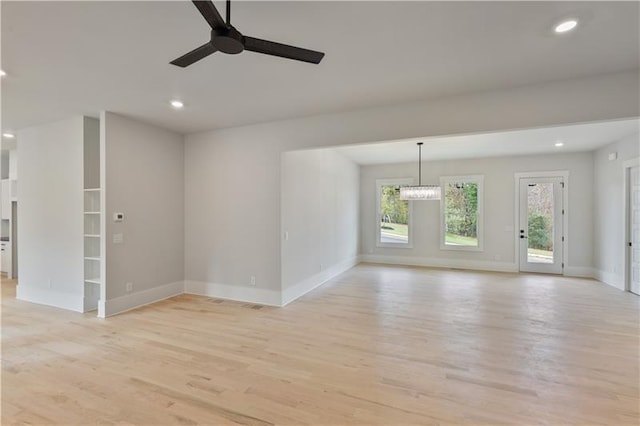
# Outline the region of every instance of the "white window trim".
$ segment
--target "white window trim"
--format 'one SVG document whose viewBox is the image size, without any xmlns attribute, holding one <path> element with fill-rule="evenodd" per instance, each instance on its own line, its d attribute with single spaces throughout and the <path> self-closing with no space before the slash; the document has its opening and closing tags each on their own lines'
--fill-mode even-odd
<svg viewBox="0 0 640 426">
<path fill-rule="evenodd" d="M 442 190 L 442 195 L 440 203 L 440 250 L 467 251 L 482 252 L 484 249 L 484 175 L 464 175 L 462 176 L 440 176 L 440 183 Z M 474 247 L 470 246 L 445 245 L 445 198 L 446 196 L 445 185 L 452 182 L 473 183 L 478 183 L 478 215 L 477 224 L 478 246 Z"/>
<path fill-rule="evenodd" d="M 377 179 L 376 182 L 376 232 L 375 236 L 377 248 L 388 248 L 409 249 L 413 249 L 413 216 L 412 212 L 413 204 L 410 200 L 408 203 L 408 243 L 383 243 L 380 241 L 381 233 L 380 225 L 381 221 L 381 215 L 380 211 L 381 203 L 381 187 L 391 185 L 411 185 L 415 182 L 413 178 L 403 178 L 399 179 Z"/>
</svg>

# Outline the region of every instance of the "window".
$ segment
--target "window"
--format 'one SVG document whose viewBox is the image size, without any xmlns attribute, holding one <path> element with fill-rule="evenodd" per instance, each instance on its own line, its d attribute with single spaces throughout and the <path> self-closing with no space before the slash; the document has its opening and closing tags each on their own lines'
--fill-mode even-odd
<svg viewBox="0 0 640 426">
<path fill-rule="evenodd" d="M 451 177 L 441 177 L 441 185 L 444 195 L 441 201 L 441 249 L 452 250 L 462 250 L 481 251 L 483 246 L 482 220 L 483 212 L 483 176 L 453 176 Z"/>
<path fill-rule="evenodd" d="M 386 180 L 376 180 L 377 194 L 376 247 L 412 248 L 411 225 L 411 204 L 407 201 L 400 200 L 400 187 L 403 185 L 411 185 L 414 179 L 384 179 Z"/>
</svg>

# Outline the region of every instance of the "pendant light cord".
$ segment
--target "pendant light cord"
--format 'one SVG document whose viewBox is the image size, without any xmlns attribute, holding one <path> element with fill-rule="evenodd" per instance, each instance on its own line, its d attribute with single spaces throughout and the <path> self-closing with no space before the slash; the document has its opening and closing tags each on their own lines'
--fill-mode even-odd
<svg viewBox="0 0 640 426">
<path fill-rule="evenodd" d="M 421 186 L 421 162 L 422 164 L 421 155 L 422 147 L 423 143 L 421 142 L 417 143 L 417 144 L 419 147 L 419 186 Z"/>
</svg>

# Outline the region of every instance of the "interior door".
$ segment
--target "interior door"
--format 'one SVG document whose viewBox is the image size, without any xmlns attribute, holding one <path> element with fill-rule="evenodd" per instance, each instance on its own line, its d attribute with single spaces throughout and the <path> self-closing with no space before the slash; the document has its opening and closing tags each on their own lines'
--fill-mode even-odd
<svg viewBox="0 0 640 426">
<path fill-rule="evenodd" d="M 630 235 L 629 236 L 629 274 L 630 279 L 629 290 L 636 294 L 640 294 L 640 166 L 630 167 L 629 182 L 629 216 L 630 227 L 629 228 Z"/>
<path fill-rule="evenodd" d="M 564 240 L 563 229 L 563 197 L 564 183 L 562 177 L 537 177 L 535 178 L 521 178 L 519 184 L 519 210 L 520 214 L 519 225 L 519 259 L 520 271 L 529 272 L 561 274 L 563 270 L 563 244 Z"/>
</svg>

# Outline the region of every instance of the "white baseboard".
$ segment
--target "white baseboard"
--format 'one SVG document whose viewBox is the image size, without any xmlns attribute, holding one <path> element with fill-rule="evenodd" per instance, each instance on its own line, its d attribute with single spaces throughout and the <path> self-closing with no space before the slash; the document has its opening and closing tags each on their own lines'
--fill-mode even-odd
<svg viewBox="0 0 640 426">
<path fill-rule="evenodd" d="M 620 275 L 606 271 L 599 270 L 595 270 L 594 274 L 594 278 L 606 284 L 623 291 L 625 290 L 625 285 L 623 277 Z"/>
<path fill-rule="evenodd" d="M 50 306 L 82 313 L 84 310 L 84 298 L 82 294 L 71 293 L 65 292 L 61 292 L 50 289 L 38 287 L 36 288 L 28 286 L 24 284 L 19 284 L 16 288 L 16 299 L 38 304 Z"/>
<path fill-rule="evenodd" d="M 490 271 L 499 272 L 518 272 L 517 264 L 508 262 L 486 261 L 455 259 L 428 258 L 418 257 L 392 256 L 378 255 L 360 255 L 361 262 L 384 264 L 411 266 L 431 267 L 440 268 L 452 268 L 470 270 Z"/>
<path fill-rule="evenodd" d="M 127 311 L 184 293 L 184 281 L 178 281 L 149 289 L 133 293 L 127 295 L 104 301 L 99 301 L 98 306 L 98 317 L 103 318 Z"/>
<path fill-rule="evenodd" d="M 290 303 L 323 284 L 332 278 L 352 268 L 360 262 L 360 256 L 356 256 L 352 258 L 334 265 L 317 274 L 303 280 L 282 291 L 282 302 L 281 306 L 285 306 Z"/>
<path fill-rule="evenodd" d="M 276 290 L 272 290 L 253 287 L 247 287 L 216 283 L 211 283 L 199 281 L 191 281 L 187 280 L 185 283 L 184 293 L 190 294 L 250 303 L 273 306 L 281 306 L 280 292 Z"/>
<path fill-rule="evenodd" d="M 565 266 L 563 273 L 564 276 L 572 277 L 587 278 L 595 278 L 595 272 L 594 268 L 588 267 L 581 267 Z"/>
</svg>

